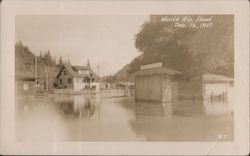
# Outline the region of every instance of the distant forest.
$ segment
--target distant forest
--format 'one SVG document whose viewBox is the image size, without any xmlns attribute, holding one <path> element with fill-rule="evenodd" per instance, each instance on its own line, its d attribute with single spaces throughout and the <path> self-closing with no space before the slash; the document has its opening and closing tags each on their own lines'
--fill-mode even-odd
<svg viewBox="0 0 250 156">
<path fill-rule="evenodd" d="M 141 65 L 159 62 L 162 62 L 164 66 L 182 72 L 184 76 L 191 77 L 200 75 L 207 72 L 233 77 L 234 75 L 234 19 L 232 15 L 214 15 L 212 21 L 214 25 L 210 28 L 180 28 L 173 27 L 173 23 L 160 21 L 163 16 L 157 15 L 151 15 L 149 21 L 145 22 L 141 27 L 141 30 L 135 35 L 135 46 L 140 54 L 141 55 L 134 59 L 122 69 L 115 74 L 114 79 L 119 80 L 128 80 L 130 74 L 140 69 Z M 191 16 L 195 18 L 196 16 Z"/>
<path fill-rule="evenodd" d="M 19 42 L 15 44 L 15 69 L 17 74 L 35 74 L 35 67 L 36 55 L 32 52 L 31 51 L 28 46 L 23 45 L 23 44 L 20 40 Z M 41 55 L 37 56 L 37 64 L 38 76 L 42 78 L 45 77 L 45 69 L 49 74 L 50 76 L 55 75 L 61 67 L 62 65 L 65 61 L 64 62 L 61 56 L 57 61 L 55 57 L 52 57 L 51 52 L 48 50 L 44 52 L 40 52 L 40 54 Z"/>
</svg>

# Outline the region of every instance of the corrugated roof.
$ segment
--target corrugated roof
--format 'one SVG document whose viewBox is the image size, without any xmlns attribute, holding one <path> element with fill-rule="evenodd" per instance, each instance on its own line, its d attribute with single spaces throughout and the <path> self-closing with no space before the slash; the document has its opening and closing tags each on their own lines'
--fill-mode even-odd
<svg viewBox="0 0 250 156">
<path fill-rule="evenodd" d="M 181 74 L 181 72 L 174 70 L 164 67 L 154 67 L 156 68 L 143 69 L 139 70 L 131 75 L 136 76 L 147 75 L 154 74 L 167 74 L 172 75 L 177 74 Z"/>
</svg>

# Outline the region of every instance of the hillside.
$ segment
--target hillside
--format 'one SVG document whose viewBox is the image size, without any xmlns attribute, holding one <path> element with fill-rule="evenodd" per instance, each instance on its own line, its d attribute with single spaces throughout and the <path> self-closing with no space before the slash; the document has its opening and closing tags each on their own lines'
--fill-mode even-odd
<svg viewBox="0 0 250 156">
<path fill-rule="evenodd" d="M 31 51 L 28 46 L 25 46 L 21 43 L 23 42 L 19 42 L 15 44 L 15 73 L 18 74 L 24 74 L 35 75 L 36 67 L 36 63 L 35 65 L 36 60 L 36 56 L 37 58 L 37 75 L 39 79 L 45 81 L 47 73 L 49 81 L 49 86 L 52 87 L 53 87 L 53 85 L 54 79 L 59 71 L 60 68 L 60 64 L 58 63 L 57 65 L 56 60 L 52 59 L 52 57 L 50 53 L 50 51 L 44 52 L 40 52 L 40 56 L 37 56 L 32 52 Z M 62 63 L 62 60 L 58 62 L 60 62 Z"/>
<path fill-rule="evenodd" d="M 130 68 L 128 63 L 127 65 L 126 65 L 114 75 L 114 79 L 118 81 L 125 81 L 129 80 L 130 73 L 129 75 L 128 71 Z"/>
</svg>

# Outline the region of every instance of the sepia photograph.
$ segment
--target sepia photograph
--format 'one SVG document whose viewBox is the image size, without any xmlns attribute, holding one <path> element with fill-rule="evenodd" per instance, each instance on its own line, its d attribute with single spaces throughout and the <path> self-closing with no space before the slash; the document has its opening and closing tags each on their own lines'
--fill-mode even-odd
<svg viewBox="0 0 250 156">
<path fill-rule="evenodd" d="M 145 0 L 137 1 L 123 0 L 115 1 L 111 0 L 53 1 L 26 0 L 22 1 L 13 0 L 1 2 L 0 14 L 1 18 L 0 93 L 0 154 L 7 155 L 19 154 L 30 155 L 246 155 L 250 152 L 249 117 L 249 8 L 246 1 L 241 0 L 237 1 L 181 1 Z"/>
<path fill-rule="evenodd" d="M 234 15 L 228 15 L 80 15 L 18 15 L 15 19 L 15 49 L 16 127 L 16 136 L 18 140 L 99 141 L 214 141 L 218 140 L 229 141 L 234 141 L 234 102 L 233 98 L 234 78 Z"/>
</svg>

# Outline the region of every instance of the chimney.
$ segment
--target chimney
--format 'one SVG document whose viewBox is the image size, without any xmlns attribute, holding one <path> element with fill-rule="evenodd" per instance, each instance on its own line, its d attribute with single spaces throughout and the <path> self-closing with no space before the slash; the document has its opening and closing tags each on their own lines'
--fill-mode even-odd
<svg viewBox="0 0 250 156">
<path fill-rule="evenodd" d="M 90 67 L 90 63 L 88 58 L 87 63 L 87 67 Z"/>
</svg>

